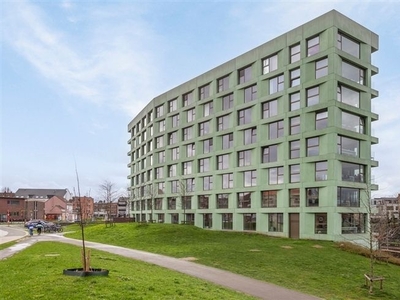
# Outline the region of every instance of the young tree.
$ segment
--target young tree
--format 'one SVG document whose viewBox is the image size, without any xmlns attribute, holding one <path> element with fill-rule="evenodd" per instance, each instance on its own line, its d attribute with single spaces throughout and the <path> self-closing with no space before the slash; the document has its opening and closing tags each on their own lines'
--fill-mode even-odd
<svg viewBox="0 0 400 300">
<path fill-rule="evenodd" d="M 118 198 L 118 193 L 115 189 L 115 184 L 107 180 L 104 180 L 102 184 L 100 186 L 100 198 L 106 203 L 107 207 L 107 221 L 110 222 L 112 221 L 112 207 L 113 203 L 115 203 Z"/>
<path fill-rule="evenodd" d="M 189 187 L 186 181 L 187 180 L 182 179 L 180 180 L 179 181 L 179 191 L 180 201 L 180 205 L 183 210 L 183 216 L 184 218 L 183 223 L 186 224 L 186 214 L 187 204 L 191 199 L 191 197 L 189 195 L 192 190 L 190 186 Z"/>
<path fill-rule="evenodd" d="M 148 205 L 147 209 L 150 209 L 151 213 L 150 218 L 150 222 L 153 222 L 153 220 L 154 204 L 155 198 L 158 194 L 158 190 L 157 186 L 153 183 L 146 185 L 146 197 L 148 200 Z"/>
</svg>

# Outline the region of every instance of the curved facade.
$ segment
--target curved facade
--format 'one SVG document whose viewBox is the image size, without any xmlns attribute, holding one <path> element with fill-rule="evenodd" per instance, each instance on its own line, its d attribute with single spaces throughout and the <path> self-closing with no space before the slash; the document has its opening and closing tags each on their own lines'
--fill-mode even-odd
<svg viewBox="0 0 400 300">
<path fill-rule="evenodd" d="M 191 223 L 200 227 L 221 230 L 247 230 L 261 232 L 276 236 L 332 240 L 357 240 L 366 230 L 368 208 L 363 203 L 369 200 L 370 190 L 378 188 L 371 183 L 370 170 L 379 164 L 371 158 L 371 145 L 379 141 L 371 135 L 371 123 L 379 118 L 371 109 L 371 99 L 379 94 L 371 86 L 371 78 L 379 70 L 371 64 L 371 54 L 378 49 L 378 36 L 336 11 L 331 11 L 195 78 L 153 99 L 129 124 L 130 163 L 131 215 L 142 221 L 152 220 L 169 223 Z"/>
</svg>

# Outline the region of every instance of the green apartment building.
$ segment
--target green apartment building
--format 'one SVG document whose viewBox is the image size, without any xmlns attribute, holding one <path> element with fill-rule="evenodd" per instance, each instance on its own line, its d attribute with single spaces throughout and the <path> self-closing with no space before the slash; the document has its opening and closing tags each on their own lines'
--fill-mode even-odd
<svg viewBox="0 0 400 300">
<path fill-rule="evenodd" d="M 335 240 L 360 240 L 367 230 L 368 210 L 364 203 L 369 200 L 370 191 L 378 188 L 371 181 L 371 168 L 379 165 L 371 156 L 371 146 L 379 141 L 371 135 L 371 122 L 378 120 L 378 115 L 371 111 L 371 100 L 379 94 L 371 86 L 372 76 L 378 73 L 378 68 L 371 64 L 371 56 L 378 48 L 378 36 L 352 20 L 333 10 L 168 91 L 154 98 L 128 125 L 130 150 L 129 177 L 132 197 L 130 214 L 138 220 L 171 223 L 189 223 L 199 227 L 218 230 L 253 231 L 275 236 L 308 239 Z"/>
</svg>

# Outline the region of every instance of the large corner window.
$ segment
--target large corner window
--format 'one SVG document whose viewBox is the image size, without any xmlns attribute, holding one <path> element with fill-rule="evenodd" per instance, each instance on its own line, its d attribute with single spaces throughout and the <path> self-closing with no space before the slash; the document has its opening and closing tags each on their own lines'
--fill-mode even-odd
<svg viewBox="0 0 400 300">
<path fill-rule="evenodd" d="M 360 44 L 354 40 L 339 32 L 337 35 L 337 47 L 341 50 L 349 54 L 358 58 L 360 58 Z"/>
<path fill-rule="evenodd" d="M 337 190 L 337 206 L 344 207 L 360 207 L 360 191 L 359 189 L 344 187 L 338 187 Z"/>
<path fill-rule="evenodd" d="M 343 162 L 341 163 L 342 169 L 342 180 L 344 181 L 359 182 L 365 182 L 364 179 L 364 172 L 365 166 L 363 165 L 356 164 L 347 162 Z"/>
<path fill-rule="evenodd" d="M 343 136 L 338 136 L 337 141 L 337 150 L 339 154 L 357 157 L 359 157 L 360 141 L 358 140 Z"/>
<path fill-rule="evenodd" d="M 367 214 L 359 213 L 344 213 L 346 214 L 341 214 L 342 218 L 342 234 L 350 234 L 365 233 L 366 231 L 367 218 Z"/>
<path fill-rule="evenodd" d="M 351 64 L 344 61 L 342 61 L 342 76 L 345 78 L 363 85 L 365 84 L 365 70 L 361 68 Z"/>
<path fill-rule="evenodd" d="M 360 92 L 346 87 L 342 85 L 339 85 L 337 89 L 337 101 L 356 107 L 359 107 L 360 103 Z"/>
<path fill-rule="evenodd" d="M 362 117 L 343 111 L 342 112 L 342 128 L 362 134 L 365 133 L 365 121 L 364 117 Z"/>
</svg>

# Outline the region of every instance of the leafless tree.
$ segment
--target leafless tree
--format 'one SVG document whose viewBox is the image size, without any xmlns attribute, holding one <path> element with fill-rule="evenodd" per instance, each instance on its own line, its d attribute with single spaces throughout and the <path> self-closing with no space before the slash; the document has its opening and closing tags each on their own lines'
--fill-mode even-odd
<svg viewBox="0 0 400 300">
<path fill-rule="evenodd" d="M 146 185 L 146 197 L 149 201 L 148 202 L 147 209 L 151 208 L 150 209 L 151 213 L 150 218 L 150 222 L 153 222 L 153 218 L 154 206 L 155 198 L 158 194 L 158 187 L 153 183 Z"/>
<path fill-rule="evenodd" d="M 108 207 L 107 212 L 107 221 L 110 223 L 112 220 L 112 204 L 115 203 L 118 198 L 118 193 L 115 189 L 115 184 L 107 180 L 104 180 L 102 184 L 100 186 L 100 198 L 105 202 Z"/>
<path fill-rule="evenodd" d="M 12 191 L 9 187 L 4 187 L 1 192 L 1 193 L 5 194 L 9 194 L 13 192 Z"/>
<path fill-rule="evenodd" d="M 191 189 L 187 184 L 186 180 L 182 179 L 180 180 L 179 181 L 179 189 L 178 191 L 180 199 L 180 205 L 183 210 L 183 215 L 184 219 L 183 221 L 185 225 L 186 223 L 186 213 L 188 197 L 190 200 L 190 196 L 189 195 L 191 191 Z"/>
</svg>

